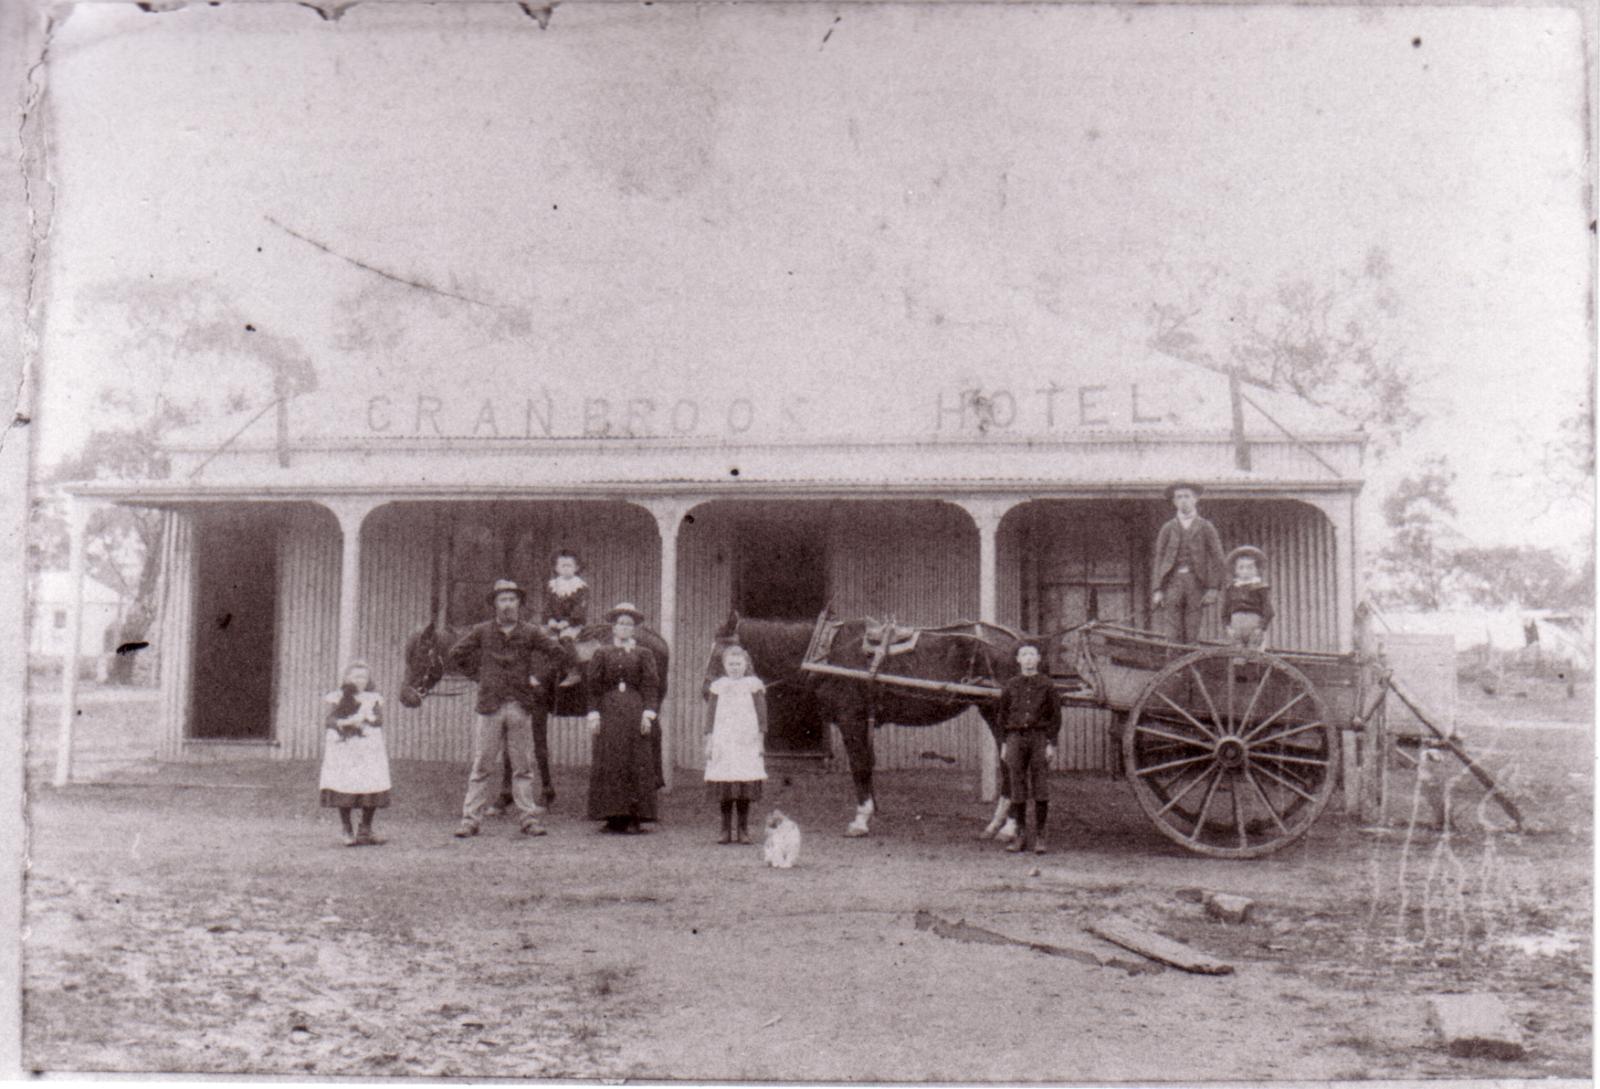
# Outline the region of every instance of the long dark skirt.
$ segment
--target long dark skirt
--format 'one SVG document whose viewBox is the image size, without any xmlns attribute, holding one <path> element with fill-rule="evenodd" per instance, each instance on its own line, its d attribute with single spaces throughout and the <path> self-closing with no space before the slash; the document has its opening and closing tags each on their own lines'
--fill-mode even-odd
<svg viewBox="0 0 1600 1089">
<path fill-rule="evenodd" d="M 638 693 L 630 688 L 626 691 L 607 690 L 600 700 L 601 726 L 593 744 L 587 815 L 592 821 L 621 818 L 649 821 L 655 821 L 658 766 L 651 738 L 640 732 L 644 704 Z"/>
</svg>

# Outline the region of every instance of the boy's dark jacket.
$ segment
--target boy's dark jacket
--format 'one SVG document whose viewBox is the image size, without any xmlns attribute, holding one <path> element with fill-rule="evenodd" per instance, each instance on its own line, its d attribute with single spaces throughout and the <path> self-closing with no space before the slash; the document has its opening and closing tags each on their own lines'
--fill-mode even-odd
<svg viewBox="0 0 1600 1089">
<path fill-rule="evenodd" d="M 1263 629 L 1269 625 L 1275 614 L 1268 595 L 1270 588 L 1264 581 L 1251 584 L 1241 585 L 1230 583 L 1223 591 L 1221 606 L 1221 617 L 1225 624 L 1235 612 L 1256 613 L 1260 615 Z"/>
<path fill-rule="evenodd" d="M 1049 677 L 1037 673 L 1032 675 L 1017 675 L 1007 682 L 1002 690 L 997 714 L 1000 727 L 1003 731 L 1039 729 L 1054 732 L 1059 726 L 1062 706 L 1059 694 Z"/>
</svg>

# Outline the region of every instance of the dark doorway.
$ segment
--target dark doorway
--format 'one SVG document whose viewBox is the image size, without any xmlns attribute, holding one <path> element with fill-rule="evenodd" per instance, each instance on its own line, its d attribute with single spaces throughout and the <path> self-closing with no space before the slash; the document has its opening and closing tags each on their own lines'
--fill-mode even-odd
<svg viewBox="0 0 1600 1089">
<path fill-rule="evenodd" d="M 814 622 L 828 601 L 827 530 L 826 512 L 797 508 L 786 508 L 763 517 L 745 519 L 739 524 L 734 602 L 741 615 L 757 619 Z M 829 736 L 808 686 L 782 685 L 768 690 L 768 754 L 817 758 L 829 756 Z"/>
<path fill-rule="evenodd" d="M 196 610 L 191 738 L 210 740 L 268 740 L 272 737 L 275 617 L 276 613 L 276 531 L 270 519 L 254 512 L 208 516 L 199 524 L 196 542 L 198 581 Z"/>
<path fill-rule="evenodd" d="M 802 517 L 742 521 L 738 533 L 738 567 L 735 588 L 736 609 L 746 617 L 774 620 L 815 620 L 827 602 L 826 526 Z"/>
</svg>

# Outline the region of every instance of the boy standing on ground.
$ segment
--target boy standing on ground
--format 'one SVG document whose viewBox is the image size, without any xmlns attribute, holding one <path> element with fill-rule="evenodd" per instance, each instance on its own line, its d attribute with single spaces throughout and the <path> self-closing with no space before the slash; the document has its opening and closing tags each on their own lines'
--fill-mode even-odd
<svg viewBox="0 0 1600 1089">
<path fill-rule="evenodd" d="M 1055 755 L 1055 738 L 1060 727 L 1061 701 L 1052 681 L 1038 671 L 1041 655 L 1038 645 L 1024 642 L 1016 651 L 1020 674 L 1008 681 L 1002 690 L 997 713 L 1003 733 L 1002 757 L 1008 770 L 1012 795 L 1011 818 L 1018 832 L 1005 850 L 1014 854 L 1026 848 L 1025 800 L 1032 797 L 1036 823 L 1031 846 L 1035 854 L 1046 854 L 1045 830 L 1048 816 L 1050 767 Z"/>
<path fill-rule="evenodd" d="M 1165 493 L 1177 513 L 1160 528 L 1155 548 L 1151 582 L 1153 608 L 1166 611 L 1168 631 L 1174 641 L 1192 645 L 1198 638 L 1204 608 L 1213 605 L 1226 578 L 1224 557 L 1219 534 L 1211 522 L 1197 513 L 1197 500 L 1204 490 L 1198 485 L 1180 481 L 1169 486 Z"/>
</svg>

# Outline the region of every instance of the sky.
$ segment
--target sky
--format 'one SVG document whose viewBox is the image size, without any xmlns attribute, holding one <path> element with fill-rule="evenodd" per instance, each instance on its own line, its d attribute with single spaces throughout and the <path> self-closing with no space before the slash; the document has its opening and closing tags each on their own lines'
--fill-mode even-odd
<svg viewBox="0 0 1600 1089">
<path fill-rule="evenodd" d="M 370 431 L 375 396 L 392 428 L 419 425 L 418 398 L 438 398 L 448 432 L 468 434 L 484 397 L 552 396 L 575 427 L 584 401 L 649 402 L 657 428 L 687 399 L 704 427 L 749 402 L 757 436 L 795 426 L 874 434 L 926 433 L 942 391 L 1088 386 L 1149 362 L 1150 303 L 1194 291 L 1214 316 L 1232 295 L 1267 296 L 1289 279 L 1326 285 L 1379 250 L 1389 262 L 1380 342 L 1407 362 L 1426 420 L 1396 453 L 1369 465 L 1369 509 L 1426 455 L 1446 455 L 1456 472 L 1460 530 L 1472 541 L 1582 548 L 1593 511 L 1547 488 L 1537 458 L 1561 419 L 1586 408 L 1593 357 L 1585 73 L 1578 15 L 1562 8 L 922 5 L 564 5 L 543 29 L 512 4 L 360 4 L 333 22 L 298 4 L 223 5 L 152 14 L 124 4 L 80 5 L 55 30 L 48 59 L 54 197 L 35 458 L 49 465 L 107 417 L 100 391 L 171 389 L 223 407 L 260 403 L 262 345 L 316 367 L 319 387 L 294 409 L 301 426 L 324 435 Z M 247 321 L 264 335 L 249 347 L 235 329 Z"/>
</svg>

